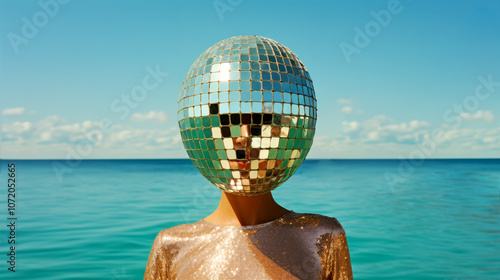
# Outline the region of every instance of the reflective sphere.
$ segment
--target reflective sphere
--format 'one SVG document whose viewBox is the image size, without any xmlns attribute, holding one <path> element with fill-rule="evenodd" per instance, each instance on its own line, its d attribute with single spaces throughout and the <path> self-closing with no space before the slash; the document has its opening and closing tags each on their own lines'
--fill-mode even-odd
<svg viewBox="0 0 500 280">
<path fill-rule="evenodd" d="M 297 169 L 308 153 L 312 144 L 317 116 L 317 105 L 312 80 L 304 65 L 292 51 L 276 41 L 258 36 L 235 36 L 217 43 L 205 51 L 196 59 L 188 71 L 182 84 L 178 102 L 178 119 L 183 144 L 193 163 L 203 176 L 222 190 L 237 195 L 251 196 L 267 193 L 285 182 Z"/>
</svg>

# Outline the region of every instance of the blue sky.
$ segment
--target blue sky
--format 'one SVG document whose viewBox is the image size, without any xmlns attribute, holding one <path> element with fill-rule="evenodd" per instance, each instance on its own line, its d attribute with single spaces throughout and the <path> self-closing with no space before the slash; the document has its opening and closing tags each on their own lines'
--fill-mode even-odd
<svg viewBox="0 0 500 280">
<path fill-rule="evenodd" d="M 187 158 L 181 143 L 176 120 L 177 97 L 184 74 L 198 55 L 215 43 L 231 36 L 251 34 L 271 38 L 283 44 L 296 53 L 309 70 L 313 80 L 319 105 L 317 131 L 309 158 L 447 158 L 500 157 L 500 17 L 500 3 L 496 1 L 298 1 L 250 1 L 246 0 L 186 1 L 42 1 L 0 1 L 0 106 L 2 130 L 0 158 Z M 143 79 L 150 79 L 152 85 L 137 103 L 124 101 L 134 90 L 143 85 Z"/>
</svg>

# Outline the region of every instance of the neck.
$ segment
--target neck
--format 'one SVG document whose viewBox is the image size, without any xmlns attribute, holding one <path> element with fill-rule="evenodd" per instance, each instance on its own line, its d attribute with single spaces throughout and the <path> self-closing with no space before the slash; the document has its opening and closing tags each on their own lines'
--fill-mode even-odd
<svg viewBox="0 0 500 280">
<path fill-rule="evenodd" d="M 222 193 L 218 208 L 204 220 L 219 225 L 243 226 L 250 225 L 255 225 L 268 222 L 278 218 L 290 211 L 280 206 L 274 199 L 271 192 L 257 196 L 239 196 L 223 192 Z"/>
</svg>

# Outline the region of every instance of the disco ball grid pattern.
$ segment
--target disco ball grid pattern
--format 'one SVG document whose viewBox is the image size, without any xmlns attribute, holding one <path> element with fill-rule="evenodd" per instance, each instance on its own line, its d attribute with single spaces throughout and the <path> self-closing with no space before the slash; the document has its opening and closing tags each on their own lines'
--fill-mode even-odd
<svg viewBox="0 0 500 280">
<path fill-rule="evenodd" d="M 182 84 L 178 102 L 178 119 L 183 144 L 192 162 L 205 178 L 224 191 L 240 195 L 250 196 L 262 194 L 274 189 L 283 183 L 294 173 L 305 158 L 312 144 L 317 116 L 317 105 L 312 81 L 306 68 L 294 53 L 276 41 L 258 36 L 236 36 L 216 43 L 200 55 L 192 65 L 186 75 Z M 244 147 L 238 147 L 237 139 L 243 138 L 247 141 Z M 244 132 L 243 127 L 247 127 L 248 136 Z"/>
</svg>

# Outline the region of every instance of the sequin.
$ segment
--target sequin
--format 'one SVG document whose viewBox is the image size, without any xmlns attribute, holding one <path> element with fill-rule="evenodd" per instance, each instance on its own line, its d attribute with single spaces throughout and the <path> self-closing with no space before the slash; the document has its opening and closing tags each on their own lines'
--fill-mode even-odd
<svg viewBox="0 0 500 280">
<path fill-rule="evenodd" d="M 336 219 L 320 215 L 289 212 L 277 220 L 262 224 L 251 226 L 220 226 L 201 220 L 195 223 L 181 225 L 161 231 L 157 236 L 152 247 L 145 274 L 144 279 L 314 279 L 352 279 L 352 273 L 348 247 L 344 230 Z"/>
</svg>

